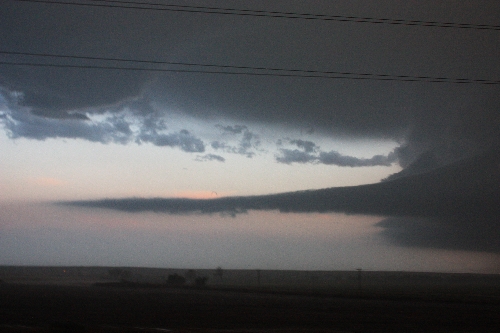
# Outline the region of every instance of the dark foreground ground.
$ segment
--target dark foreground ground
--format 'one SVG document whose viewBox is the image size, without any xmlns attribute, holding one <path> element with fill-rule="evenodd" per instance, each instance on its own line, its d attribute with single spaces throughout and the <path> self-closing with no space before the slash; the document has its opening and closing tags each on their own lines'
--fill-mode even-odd
<svg viewBox="0 0 500 333">
<path fill-rule="evenodd" d="M 457 301 L 361 297 L 336 297 L 329 295 L 283 292 L 266 292 L 254 290 L 202 289 L 132 286 L 96 286 L 46 285 L 2 283 L 0 287 L 0 332 L 500 332 L 500 305 L 496 300 L 486 301 Z"/>
<path fill-rule="evenodd" d="M 119 332 L 172 332 L 176 333 L 199 332 L 224 333 L 331 332 L 500 332 L 500 275 L 420 273 L 410 272 L 232 270 L 201 270 L 145 268 L 75 267 L 28 267 L 0 266 L 0 333 L 23 332 L 83 332 L 88 333 Z M 183 285 L 175 286 L 168 282 L 172 275 L 187 277 Z M 203 286 L 195 287 L 194 276 L 206 278 Z"/>
</svg>

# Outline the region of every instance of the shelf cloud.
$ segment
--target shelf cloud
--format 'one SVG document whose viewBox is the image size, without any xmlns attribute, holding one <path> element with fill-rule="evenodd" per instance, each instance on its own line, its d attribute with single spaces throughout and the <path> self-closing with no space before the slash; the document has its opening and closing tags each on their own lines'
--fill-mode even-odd
<svg viewBox="0 0 500 333">
<path fill-rule="evenodd" d="M 383 234 L 394 241 L 415 246 L 455 247 L 465 249 L 483 241 L 479 235 L 485 235 L 487 241 L 475 249 L 500 252 L 498 233 L 500 227 L 496 218 L 500 212 L 500 172 L 499 168 L 500 160 L 498 152 L 488 153 L 461 161 L 450 166 L 439 168 L 429 172 L 375 184 L 254 196 L 230 197 L 211 199 L 155 198 L 131 198 L 60 202 L 59 204 L 81 207 L 110 209 L 136 213 L 148 211 L 171 214 L 212 214 L 216 213 L 234 216 L 245 213 L 249 210 L 277 210 L 283 213 L 338 212 L 350 214 L 364 214 L 384 216 L 391 216 L 377 224 L 383 230 Z M 474 230 L 471 234 L 472 239 L 465 236 Z M 430 237 L 436 231 L 436 238 Z"/>
</svg>

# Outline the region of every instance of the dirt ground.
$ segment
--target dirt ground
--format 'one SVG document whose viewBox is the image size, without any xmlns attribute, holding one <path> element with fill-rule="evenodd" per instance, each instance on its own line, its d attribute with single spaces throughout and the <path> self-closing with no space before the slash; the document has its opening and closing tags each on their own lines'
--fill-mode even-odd
<svg viewBox="0 0 500 333">
<path fill-rule="evenodd" d="M 436 294 L 426 297 L 418 297 L 414 294 L 373 292 L 367 289 L 362 292 L 339 293 L 304 290 L 254 287 L 250 288 L 209 285 L 204 288 L 184 287 L 173 287 L 161 284 L 105 282 L 97 284 L 85 283 L 73 284 L 67 283 L 35 283 L 28 281 L 4 280 L 0 285 L 0 332 L 162 332 L 186 333 L 191 332 L 255 332 L 450 332 L 500 332 L 500 297 L 454 297 Z"/>
</svg>

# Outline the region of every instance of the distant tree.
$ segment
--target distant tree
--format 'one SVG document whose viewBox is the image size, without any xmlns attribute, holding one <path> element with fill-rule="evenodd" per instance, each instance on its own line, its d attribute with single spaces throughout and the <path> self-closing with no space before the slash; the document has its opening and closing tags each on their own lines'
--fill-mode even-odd
<svg viewBox="0 0 500 333">
<path fill-rule="evenodd" d="M 218 277 L 219 277 L 219 278 L 222 282 L 223 278 L 223 270 L 220 266 L 216 268 L 215 273 L 214 275 Z"/>
<path fill-rule="evenodd" d="M 196 271 L 193 269 L 189 269 L 185 274 L 185 276 L 187 283 L 194 284 L 196 279 L 197 275 Z"/>
<path fill-rule="evenodd" d="M 208 277 L 196 277 L 195 280 L 195 286 L 200 287 L 205 287 L 207 283 L 208 279 Z"/>
<path fill-rule="evenodd" d="M 176 273 L 168 275 L 167 284 L 171 286 L 180 286 L 184 285 L 186 281 L 185 277 L 182 276 Z"/>
</svg>

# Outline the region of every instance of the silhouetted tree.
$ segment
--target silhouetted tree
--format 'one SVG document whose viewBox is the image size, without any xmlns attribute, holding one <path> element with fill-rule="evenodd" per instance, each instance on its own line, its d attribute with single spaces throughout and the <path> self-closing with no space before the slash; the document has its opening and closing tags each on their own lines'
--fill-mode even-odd
<svg viewBox="0 0 500 333">
<path fill-rule="evenodd" d="M 194 284 L 197 274 L 195 270 L 191 269 L 185 273 L 185 275 L 186 281 L 191 284 Z"/>
<path fill-rule="evenodd" d="M 219 277 L 222 282 L 223 276 L 223 270 L 220 266 L 216 268 L 215 273 L 214 275 Z"/>
<path fill-rule="evenodd" d="M 195 280 L 195 286 L 200 287 L 205 287 L 207 283 L 208 279 L 208 277 L 196 277 Z"/>
<path fill-rule="evenodd" d="M 185 284 L 186 280 L 184 277 L 176 273 L 168 275 L 167 284 L 173 286 L 181 286 Z"/>
</svg>

